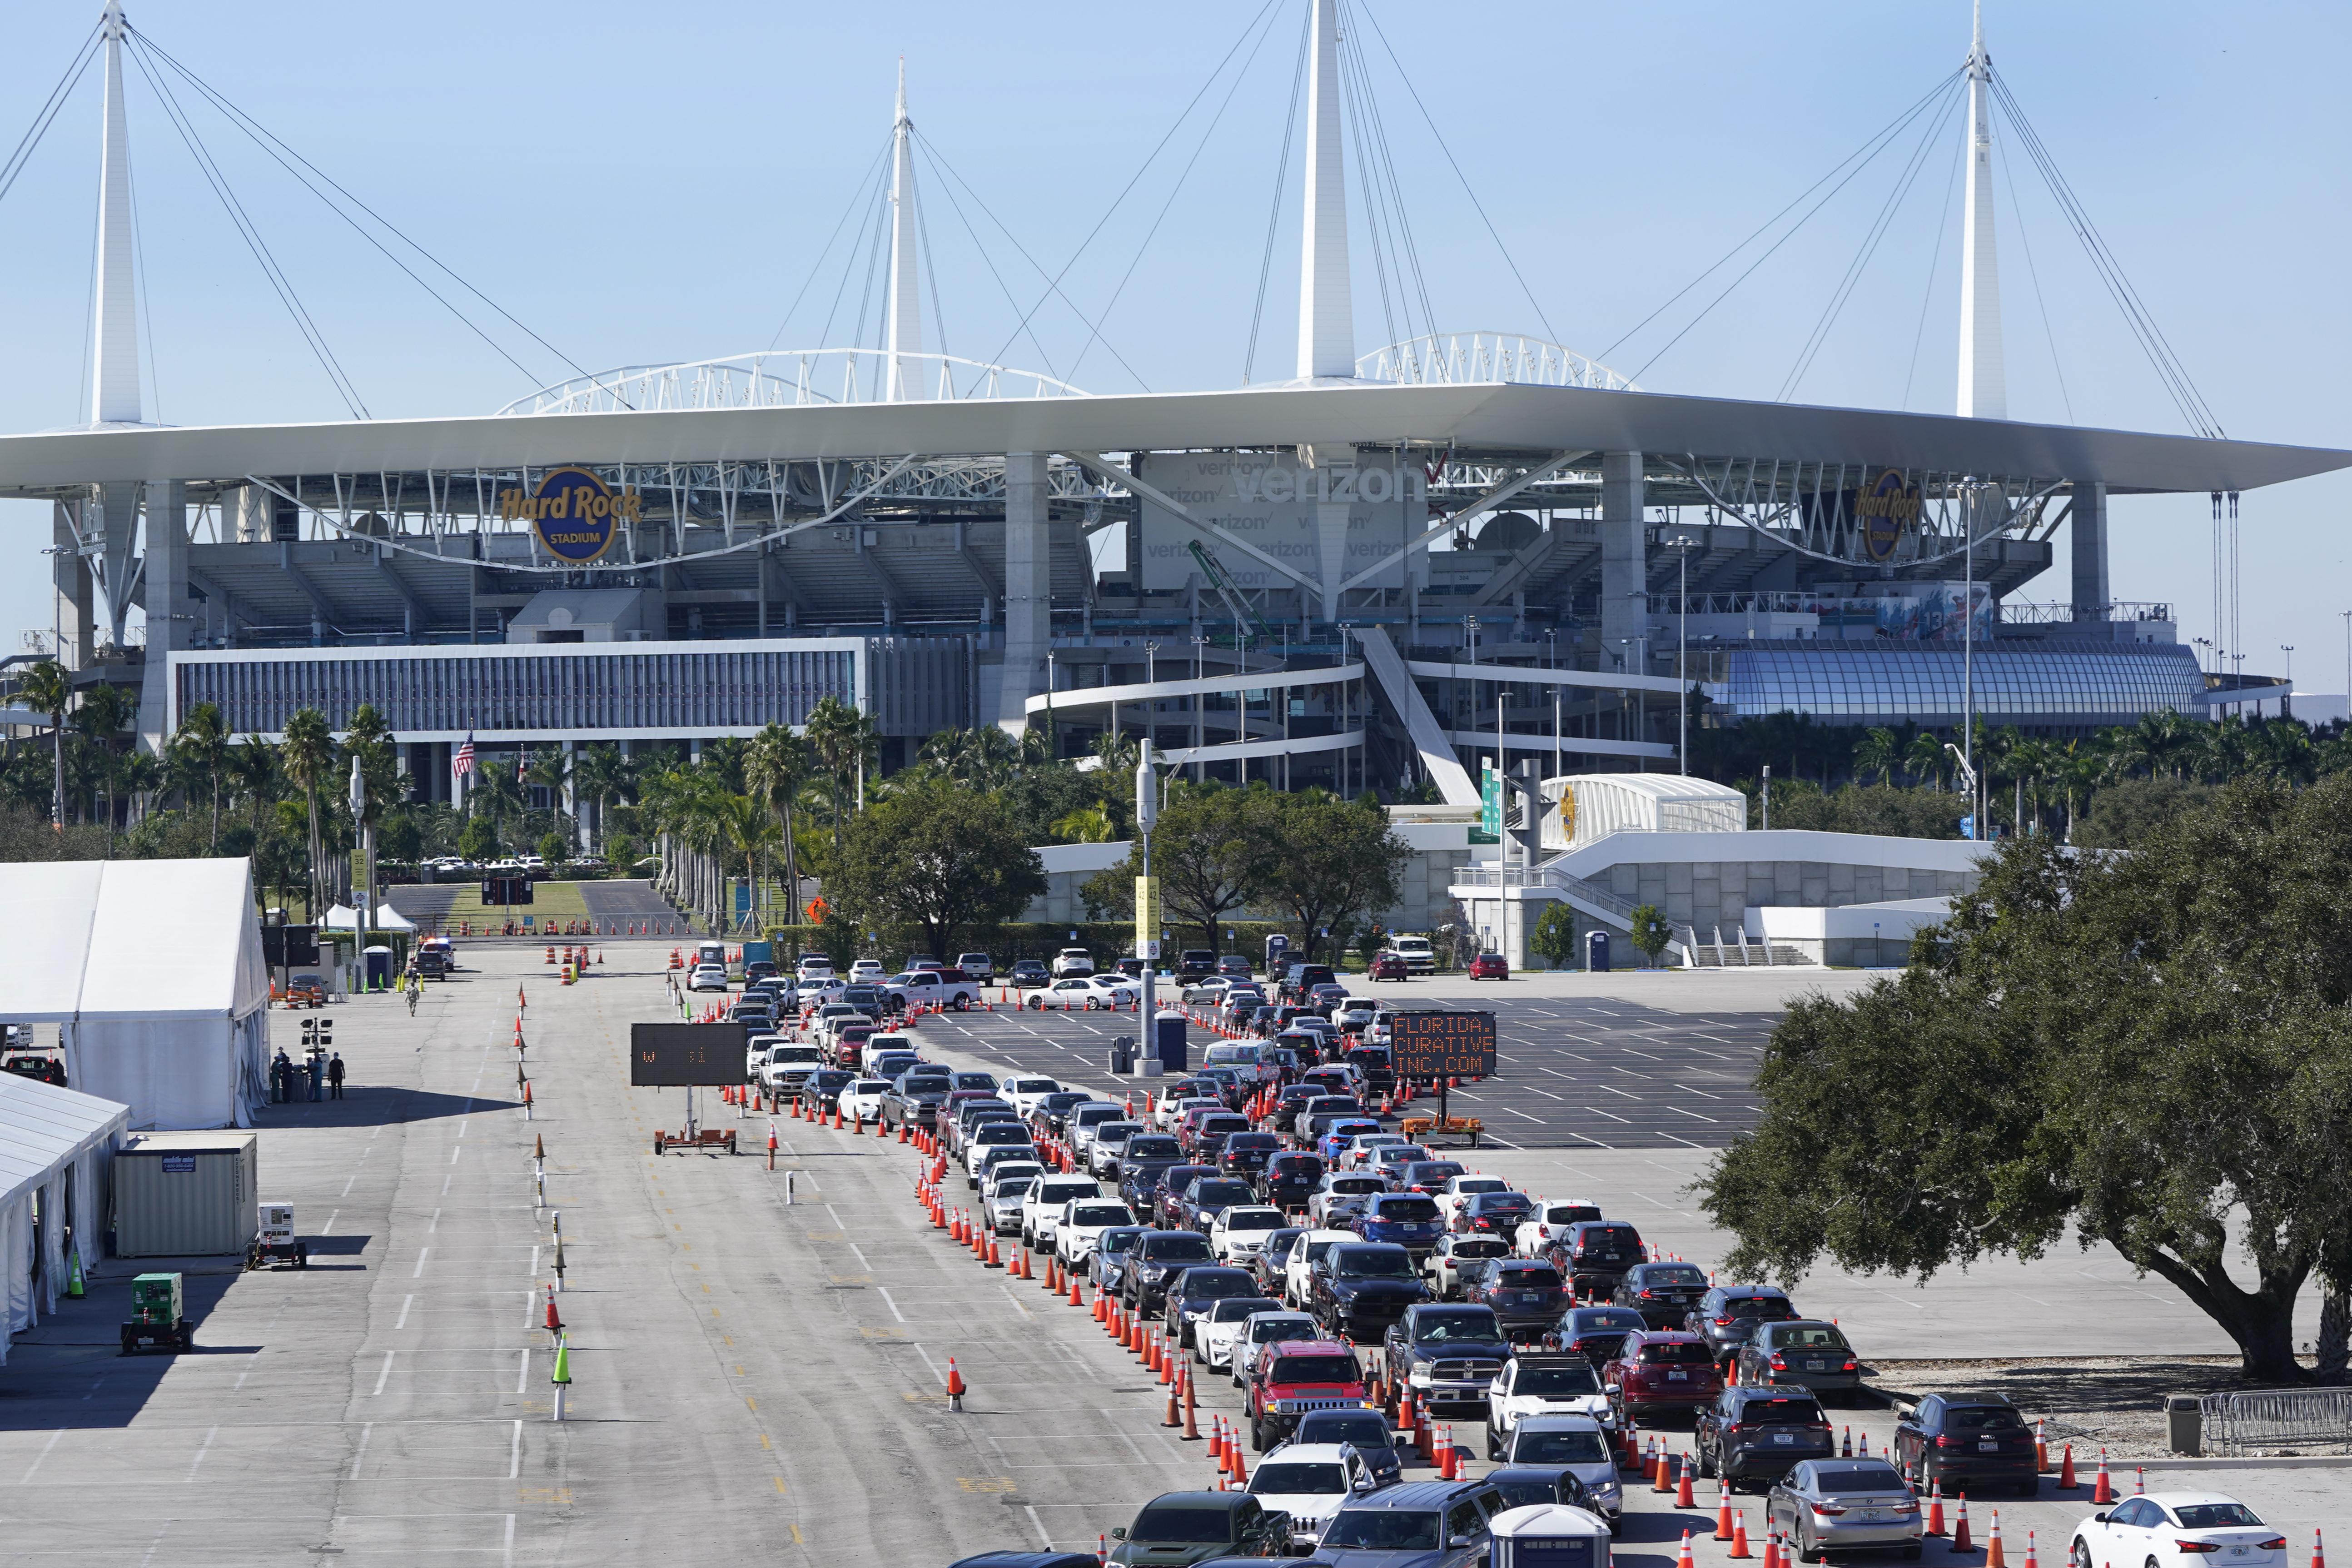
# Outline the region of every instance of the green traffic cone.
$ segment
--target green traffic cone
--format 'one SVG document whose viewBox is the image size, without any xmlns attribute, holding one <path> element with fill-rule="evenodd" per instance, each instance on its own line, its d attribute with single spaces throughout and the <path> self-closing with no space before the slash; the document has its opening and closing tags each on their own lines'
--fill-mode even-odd
<svg viewBox="0 0 2352 1568">
<path fill-rule="evenodd" d="M 86 1295 L 83 1271 L 77 1247 L 68 1253 L 68 1276 L 66 1293 L 69 1299 L 81 1299 Z"/>
<path fill-rule="evenodd" d="M 551 1382 L 557 1384 L 568 1384 L 571 1381 L 568 1369 L 568 1343 L 559 1342 Z"/>
</svg>

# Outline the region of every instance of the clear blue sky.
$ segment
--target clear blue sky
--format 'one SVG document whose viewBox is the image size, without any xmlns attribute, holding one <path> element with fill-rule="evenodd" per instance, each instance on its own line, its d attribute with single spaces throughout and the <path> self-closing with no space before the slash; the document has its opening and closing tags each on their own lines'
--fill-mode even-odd
<svg viewBox="0 0 2352 1568">
<path fill-rule="evenodd" d="M 1054 371 L 1092 391 L 1221 387 L 1241 380 L 1305 0 L 1163 7 L 531 4 L 286 8 L 141 0 L 133 25 L 585 368 L 855 340 L 868 254 L 828 237 L 869 206 L 898 56 L 907 58 L 913 118 L 939 158 L 920 171 L 940 305 L 931 347 Z M 1358 30 L 1435 323 L 1548 334 L 1633 373 L 1720 286 L 1715 282 L 1623 343 L 1628 330 L 1959 65 L 1969 42 L 1967 5 L 1431 5 L 1374 0 Z M 2352 9 L 2318 5 L 1990 5 L 1993 60 L 2231 436 L 2326 446 L 2350 445 L 2341 286 Z M 345 411 L 142 76 L 130 72 L 152 418 L 187 424 L 343 418 Z M 193 122 L 373 416 L 482 412 L 569 372 L 557 357 L 505 330 L 517 370 L 389 266 L 183 86 Z M 1996 147 L 2011 416 L 2168 432 L 2186 427 L 2006 130 Z M 83 420 L 100 100 L 93 69 L 0 206 L 0 431 Z M 1815 403 L 1951 407 L 1958 289 L 1957 122 L 1930 142 L 1916 180 L 1793 395 Z M 1908 140 L 1870 167 L 1643 375 L 1651 389 L 1774 398 L 1897 180 Z M 2246 668 L 2275 668 L 2288 642 L 2305 689 L 2345 690 L 2347 479 L 2329 477 L 2249 495 L 2242 526 Z M 2211 636 L 2207 505 L 2202 496 L 2116 502 L 2115 595 L 2176 605 L 2185 637 Z M 95 4 L 0 9 L 0 58 L 11 62 L 0 145 L 13 145 L 98 13 Z M 48 622 L 43 508 L 7 506 L 0 639 Z M 1283 225 L 1263 311 L 1258 379 L 1286 375 L 1294 313 L 1296 223 Z M 1385 342 L 1390 321 L 1361 233 L 1355 265 L 1359 344 Z M 1049 270 L 1059 271 L 1131 178 L 1135 186 L 1061 279 L 1066 293 L 1013 336 Z M 1523 291 L 1423 114 L 1424 106 L 1525 279 Z M 1153 163 L 1144 162 L 1239 40 L 1248 40 Z M 2064 599 L 2063 564 L 2028 596 Z"/>
</svg>

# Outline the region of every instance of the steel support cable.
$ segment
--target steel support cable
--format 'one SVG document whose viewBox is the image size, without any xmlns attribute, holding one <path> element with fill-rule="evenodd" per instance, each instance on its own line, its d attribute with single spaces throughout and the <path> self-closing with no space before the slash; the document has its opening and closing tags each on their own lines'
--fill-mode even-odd
<svg viewBox="0 0 2352 1568">
<path fill-rule="evenodd" d="M 370 418 L 362 400 L 325 342 L 324 338 L 278 264 L 167 86 L 148 64 L 143 47 L 125 51 L 157 94 L 160 102 L 239 233 L 349 410 L 357 418 Z"/>
<path fill-rule="evenodd" d="M 1411 225 L 1409 204 L 1405 201 L 1385 124 L 1385 118 L 1379 110 L 1377 95 L 1372 92 L 1369 59 L 1355 31 L 1348 28 L 1342 35 L 1342 58 L 1353 58 L 1358 78 L 1365 86 L 1365 100 L 1370 107 L 1370 132 L 1378 150 L 1380 164 L 1387 182 L 1390 202 L 1402 238 L 1402 264 L 1401 278 L 1407 269 L 1423 308 L 1424 331 L 1434 337 L 1437 329 L 1433 308 Z M 1408 331 L 1412 328 L 1408 310 Z"/>
<path fill-rule="evenodd" d="M 917 462 L 921 454 L 908 453 L 866 487 L 817 517 L 753 535 L 736 543 L 697 552 L 674 554 L 600 570 L 614 572 L 639 571 L 725 556 L 768 546 L 792 534 L 834 522 L 882 490 L 893 479 Z M 397 537 L 380 537 L 358 532 L 333 514 L 283 489 L 273 478 L 248 474 L 245 479 L 309 512 L 340 534 L 372 546 L 446 564 L 454 558 L 402 542 Z M 503 572 L 525 572 L 544 574 L 593 574 L 596 568 L 584 569 L 576 563 L 543 565 L 535 563 L 483 561 L 476 563 Z"/>
<path fill-rule="evenodd" d="M 1280 0 L 1267 0 L 1257 15 L 1254 16 L 1171 126 L 1060 268 L 1048 280 L 1048 291 L 1026 312 L 997 353 L 989 358 L 998 363 L 1033 316 L 1051 298 L 1059 297 L 1069 302 L 1059 288 L 1061 280 L 1082 256 L 1192 113 L 1265 16 L 1274 9 Z"/>
<path fill-rule="evenodd" d="M 1044 268 L 989 207 L 975 187 L 950 164 L 935 145 L 924 141 L 922 144 L 927 153 L 963 188 L 988 218 L 1003 233 L 1025 262 L 1043 278 L 1047 276 Z M 1097 324 L 1087 321 L 1086 314 L 1071 298 L 1055 284 L 1050 284 L 1051 289 L 1081 322 L 1089 326 L 1090 330 L 1098 330 Z M 1144 385 L 1143 378 L 1121 355 L 1106 335 L 1101 338 L 1102 344 L 1140 385 Z M 1025 331 L 1034 345 L 1039 342 L 1034 327 L 1027 325 L 1028 318 L 1024 317 L 1021 331 Z M 1017 311 L 1020 308 L 1016 300 L 1013 307 Z M 1041 356 L 1045 352 L 1040 344 Z"/>
<path fill-rule="evenodd" d="M 1769 542 L 1811 558 L 1849 567 L 1856 564 L 1852 559 L 1816 551 L 1784 537 L 1747 515 L 1740 501 L 1722 496 L 1711 483 L 1696 456 L 1686 453 L 1679 462 L 1668 457 L 1661 459 L 1691 480 L 1717 510 Z M 1923 555 L 1903 563 L 1909 567 L 1930 565 L 1958 557 L 1969 549 L 2006 531 L 2028 509 L 2044 500 L 2069 480 L 2027 481 L 2041 486 L 2020 497 L 1990 529 L 1977 530 L 1970 520 L 1970 509 L 1964 504 L 1959 508 L 1962 542 L 1932 556 Z M 1791 502 L 1791 511 L 1798 510 L 1797 503 Z"/>
<path fill-rule="evenodd" d="M 866 214 L 845 256 L 842 274 L 824 327 L 819 335 L 819 342 L 832 342 L 834 323 L 838 314 L 849 279 L 854 274 L 856 251 L 867 246 L 867 226 L 877 221 L 879 214 L 887 206 L 888 182 L 887 176 L 881 176 L 867 197 Z"/>
<path fill-rule="evenodd" d="M 1254 372 L 1255 354 L 1260 332 L 1274 247 L 1278 230 L 1291 145 L 1293 141 L 1308 56 L 1314 11 L 1307 9 L 1302 25 L 1291 96 L 1277 168 L 1242 380 L 1244 385 L 1249 384 Z"/>
<path fill-rule="evenodd" d="M 1709 277 L 1727 265 L 1740 253 L 1768 232 L 1824 184 L 1839 177 L 1839 172 L 1860 158 L 1865 166 L 1890 139 L 1899 135 L 1904 128 L 1965 73 L 1960 69 L 1956 69 L 1865 142 L 1853 153 L 1849 154 L 1749 234 L 1732 247 L 1717 261 L 1702 271 L 1600 353 L 1595 359 L 1605 362 L 1611 360 L 1615 351 L 1697 287 Z M 1731 287 L 1736 289 L 1738 282 L 1744 280 L 1748 273 L 1743 272 Z M 1723 296 L 1719 296 L 1706 308 L 1710 311 Z M 1693 321 L 1692 326 L 1707 312 L 1703 310 L 1700 317 Z M 1789 237 L 1783 236 L 1782 240 L 1775 243 L 1774 249 Z M 1804 219 L 1801 218 L 1796 227 L 1801 227 Z M 1755 269 L 1752 264 L 1748 270 L 1751 273 Z M 1849 181 L 1853 174 L 1848 174 L 1845 177 Z M 1806 217 L 1811 216 L 1811 211 L 1808 211 Z M 1834 188 L 1830 194 L 1836 195 Z"/>
<path fill-rule="evenodd" d="M 1345 113 L 1343 117 L 1353 145 L 1361 194 L 1365 229 L 1370 247 L 1388 342 L 1402 342 L 1397 332 L 1388 276 L 1388 259 L 1384 244 L 1384 196 L 1365 145 L 1365 121 L 1370 111 L 1365 90 L 1349 68 L 1347 50 L 1339 50 L 1338 75 Z"/>
<path fill-rule="evenodd" d="M 819 251 L 771 341 L 770 352 L 773 352 L 805 295 L 814 283 L 851 215 L 858 210 L 863 201 L 863 192 L 890 152 L 890 142 L 887 138 L 882 149 L 853 186 L 852 195 L 834 229 Z"/>
<path fill-rule="evenodd" d="M 1813 362 L 1891 226 L 1892 220 L 1907 200 L 1935 142 L 1948 122 L 1964 95 L 1953 93 L 1941 111 L 1927 120 L 1927 127 L 1864 239 L 1775 400 L 1785 401 L 1791 397 Z"/>
<path fill-rule="evenodd" d="M 2044 328 L 2046 343 L 2070 424 L 2076 422 L 2046 305 L 2039 280 L 2038 270 L 2013 174 L 2013 160 L 2001 160 L 2001 168 L 2011 196 L 2011 209 L 2015 218 L 2020 239 L 2028 262 L 2029 275 L 2034 290 L 2038 311 Z"/>
<path fill-rule="evenodd" d="M 1997 102 L 2051 191 L 2093 264 L 2188 423 L 2201 436 L 2217 438 L 2224 434 L 2218 420 L 2115 257 L 2001 77 L 1988 73 Z"/>
<path fill-rule="evenodd" d="M 873 310 L 877 330 L 877 351 L 887 344 L 887 282 L 884 278 L 893 236 L 895 208 L 887 186 L 881 195 L 868 256 L 868 265 L 860 298 L 856 325 L 849 341 L 861 346 L 865 341 L 863 335 L 869 310 Z M 882 294 L 881 308 L 875 308 L 877 285 Z"/>
<path fill-rule="evenodd" d="M 1360 3 L 1356 7 L 1370 23 L 1438 144 L 1507 264 L 1544 325 L 1548 337 L 1557 343 L 1560 338 L 1526 279 L 1450 149 L 1370 7 Z"/>
<path fill-rule="evenodd" d="M 140 46 L 184 79 L 235 124 L 309 187 L 404 272 L 488 342 L 487 335 L 387 249 L 292 167 L 297 163 L 342 197 L 538 345 L 582 375 L 590 374 L 580 363 L 526 325 L 457 272 L 246 113 L 146 36 L 126 23 L 126 34 L 136 38 Z M 500 348 L 499 352 L 519 369 L 523 368 Z"/>
<path fill-rule="evenodd" d="M 942 174 L 941 192 L 966 229 L 975 249 L 1009 305 L 1016 314 L 1022 308 L 956 195 L 954 186 L 962 182 L 938 154 L 935 148 L 917 132 L 917 145 Z M 1047 373 L 1057 380 L 1066 380 L 1055 368 L 1034 329 L 1027 335 Z M 973 199 L 992 222 L 997 221 L 973 192 Z"/>
<path fill-rule="evenodd" d="M 1936 239 L 1930 252 L 1930 261 L 1921 310 L 1915 331 L 1915 338 L 1900 407 L 1907 409 L 1910 394 L 1915 381 L 1925 326 L 1931 305 L 1944 252 L 1944 239 L 1948 228 L 1948 219 L 1954 205 L 1954 195 L 1968 148 L 1968 140 L 1964 138 L 1955 144 L 1946 195 L 1939 209 L 1939 221 Z"/>
<path fill-rule="evenodd" d="M 1252 24 L 1259 37 L 1240 67 L 1182 169 L 1117 286 L 1091 323 L 1087 339 L 1072 363 L 1071 373 L 1073 379 L 1092 344 L 1100 338 L 1100 329 L 1150 247 L 1150 244 L 1168 216 L 1243 82 L 1246 79 L 1271 29 L 1270 21 L 1274 14 L 1271 7 L 1260 14 L 1267 25 Z M 1150 386 L 1138 375 L 1137 380 L 1148 393 Z"/>
<path fill-rule="evenodd" d="M 0 199 L 4 199 L 40 143 L 98 48 L 103 24 L 94 25 L 7 160 L 0 165 Z"/>
</svg>

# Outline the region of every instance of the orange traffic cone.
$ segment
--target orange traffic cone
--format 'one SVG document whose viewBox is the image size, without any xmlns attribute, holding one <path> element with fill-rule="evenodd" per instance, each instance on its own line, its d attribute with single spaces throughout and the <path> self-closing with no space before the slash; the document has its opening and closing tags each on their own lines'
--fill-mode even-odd
<svg viewBox="0 0 2352 1568">
<path fill-rule="evenodd" d="M 1679 1509 L 1690 1509 L 1696 1507 L 1693 1477 L 1694 1466 L 1690 1456 L 1686 1451 L 1681 1458 L 1678 1465 L 1679 1479 L 1675 1505 Z"/>
<path fill-rule="evenodd" d="M 2321 1530 L 2315 1527 L 2314 1551 L 2312 1560 L 2312 1568 L 2325 1568 L 2324 1558 L 2323 1533 Z"/>
<path fill-rule="evenodd" d="M 1658 1493 L 1666 1493 L 1672 1489 L 1668 1477 L 1670 1458 L 1661 1440 L 1655 1440 L 1650 1465 L 1651 1491 Z"/>
<path fill-rule="evenodd" d="M 1083 1308 L 1085 1304 L 1080 1287 L 1074 1274 L 1066 1273 L 1065 1278 L 1068 1284 L 1067 1305 Z"/>
<path fill-rule="evenodd" d="M 1763 1559 L 1764 1568 L 1784 1568 L 1777 1530 L 1768 1529 L 1766 1532 L 1766 1542 Z M 1766 1518 L 1769 1520 L 1769 1506 Z"/>
<path fill-rule="evenodd" d="M 1223 1417 L 1213 1417 L 1208 1439 L 1207 1457 L 1221 1464 L 1223 1451 Z"/>
<path fill-rule="evenodd" d="M 1676 1568 L 1695 1568 L 1691 1532 L 1686 1529 L 1683 1533 L 1680 1550 L 1677 1559 Z"/>
<path fill-rule="evenodd" d="M 1732 1538 L 1733 1521 L 1727 1482 L 1718 1478 L 1718 1505 L 1714 1537 L 1717 1541 L 1728 1542 Z"/>
<path fill-rule="evenodd" d="M 1966 1495 L 1964 1491 L 1959 1495 L 1957 1516 L 1950 1550 L 1958 1554 L 1974 1551 L 1968 1517 Z"/>
<path fill-rule="evenodd" d="M 2050 1468 L 2046 1441 L 2046 1421 L 2037 1420 L 2035 1429 L 2036 1474 L 2047 1473 Z"/>
<path fill-rule="evenodd" d="M 1450 1425 L 1446 1426 L 1439 1459 L 1439 1477 L 1440 1480 L 1452 1481 L 1457 1479 L 1459 1475 L 1457 1451 L 1453 1440 Z"/>
<path fill-rule="evenodd" d="M 2058 1485 L 2061 1489 L 2076 1489 L 2080 1484 L 2076 1474 L 2070 1443 L 2063 1445 L 2060 1478 Z"/>
<path fill-rule="evenodd" d="M 2108 1469 L 2106 1450 L 2102 1447 L 2098 1469 L 2095 1479 L 2093 1501 L 2095 1506 L 2103 1508 L 2112 1505 L 2116 1499 Z"/>
<path fill-rule="evenodd" d="M 2035 1531 L 2029 1530 L 2028 1541 L 2023 1568 L 2039 1568 L 2036 1552 Z"/>
<path fill-rule="evenodd" d="M 1939 1482 L 1932 1482 L 1927 1521 L 1923 1532 L 1927 1536 L 1941 1538 L 1946 1532 Z"/>
<path fill-rule="evenodd" d="M 1751 1557 L 1744 1520 L 1744 1510 L 1735 1510 L 1730 1549 L 1727 1554 L 1729 1559 L 1748 1559 Z"/>
<path fill-rule="evenodd" d="M 2135 1496 L 2140 1496 L 2145 1495 L 2145 1475 L 2144 1467 L 2136 1467 L 2136 1480 Z"/>
<path fill-rule="evenodd" d="M 962 1398 L 966 1389 L 953 1358 L 950 1356 L 946 1385 L 951 1411 L 962 1410 Z"/>
<path fill-rule="evenodd" d="M 2005 1568 L 2005 1559 L 2000 1533 L 1998 1509 L 1991 1510 L 1989 1531 L 1985 1568 Z"/>
</svg>

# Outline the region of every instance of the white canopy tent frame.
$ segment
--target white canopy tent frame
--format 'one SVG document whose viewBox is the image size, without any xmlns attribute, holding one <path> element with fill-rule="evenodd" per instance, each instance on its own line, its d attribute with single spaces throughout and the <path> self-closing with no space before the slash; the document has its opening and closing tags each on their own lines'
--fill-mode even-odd
<svg viewBox="0 0 2352 1568">
<path fill-rule="evenodd" d="M 75 1250 L 89 1266 L 92 1240 L 103 1233 L 104 1170 L 125 1136 L 131 1110 L 118 1102 L 16 1075 L 0 1075 L 0 1365 L 5 1365 L 10 1335 L 37 1325 L 43 1312 L 55 1313 L 67 1272 L 67 1228 L 70 1218 Z M 35 1249 L 37 1202 L 38 1250 Z"/>
</svg>

